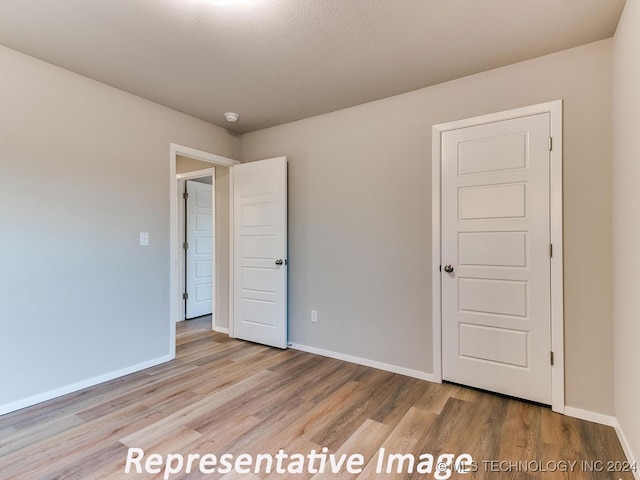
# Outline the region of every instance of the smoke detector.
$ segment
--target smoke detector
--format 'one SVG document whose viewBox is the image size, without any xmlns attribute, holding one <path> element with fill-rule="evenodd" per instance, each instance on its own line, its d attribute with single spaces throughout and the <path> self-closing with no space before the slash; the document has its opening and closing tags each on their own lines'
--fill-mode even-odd
<svg viewBox="0 0 640 480">
<path fill-rule="evenodd" d="M 227 121 L 231 122 L 232 123 L 236 122 L 238 120 L 239 116 L 237 113 L 229 112 L 228 112 L 224 114 L 224 115 Z"/>
</svg>

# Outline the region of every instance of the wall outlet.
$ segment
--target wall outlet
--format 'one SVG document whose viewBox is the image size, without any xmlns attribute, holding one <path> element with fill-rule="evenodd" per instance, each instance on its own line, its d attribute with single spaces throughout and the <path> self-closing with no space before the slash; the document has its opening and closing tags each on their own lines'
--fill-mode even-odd
<svg viewBox="0 0 640 480">
<path fill-rule="evenodd" d="M 317 323 L 318 319 L 318 312 L 315 310 L 311 310 L 311 322 L 316 323 Z"/>
</svg>

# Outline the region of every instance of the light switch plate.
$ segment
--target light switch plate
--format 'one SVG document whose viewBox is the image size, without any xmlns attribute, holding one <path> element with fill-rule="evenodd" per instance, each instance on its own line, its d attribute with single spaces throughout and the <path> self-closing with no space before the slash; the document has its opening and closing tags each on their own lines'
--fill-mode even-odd
<svg viewBox="0 0 640 480">
<path fill-rule="evenodd" d="M 140 246 L 149 246 L 149 233 L 147 232 L 141 232 L 139 236 L 139 242 Z"/>
</svg>

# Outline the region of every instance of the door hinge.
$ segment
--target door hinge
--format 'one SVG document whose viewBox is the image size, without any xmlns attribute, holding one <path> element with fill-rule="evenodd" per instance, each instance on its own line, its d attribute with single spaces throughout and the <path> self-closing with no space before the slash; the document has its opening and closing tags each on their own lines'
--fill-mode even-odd
<svg viewBox="0 0 640 480">
<path fill-rule="evenodd" d="M 550 353 L 550 363 L 553 367 L 554 363 L 554 353 L 552 350 Z"/>
<path fill-rule="evenodd" d="M 549 244 L 549 254 L 552 259 L 553 256 L 553 244 Z"/>
<path fill-rule="evenodd" d="M 188 192 L 184 192 L 183 195 L 183 199 L 188 200 L 189 196 Z"/>
<path fill-rule="evenodd" d="M 553 141 L 552 137 L 549 137 L 549 141 L 548 145 L 549 151 L 552 151 L 553 145 Z"/>
<path fill-rule="evenodd" d="M 184 242 L 183 244 L 183 248 L 184 250 L 188 250 L 189 246 L 188 242 Z"/>
<path fill-rule="evenodd" d="M 188 300 L 189 296 L 189 295 L 186 291 L 182 296 L 183 300 Z"/>
</svg>

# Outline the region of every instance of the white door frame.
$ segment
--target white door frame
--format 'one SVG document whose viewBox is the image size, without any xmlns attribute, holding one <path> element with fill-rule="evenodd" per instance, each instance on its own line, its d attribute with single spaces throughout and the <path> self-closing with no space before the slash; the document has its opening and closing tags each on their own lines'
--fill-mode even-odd
<svg viewBox="0 0 640 480">
<path fill-rule="evenodd" d="M 214 235 L 212 239 L 213 246 L 212 251 L 212 269 L 214 290 L 216 287 L 216 260 L 215 247 L 216 243 L 215 228 L 215 167 L 205 169 L 197 170 L 180 174 L 176 174 L 177 188 L 176 194 L 178 213 L 178 224 L 177 224 L 179 235 L 178 246 L 187 241 L 185 237 L 186 211 L 185 203 L 182 196 L 187 181 L 210 176 L 212 179 L 212 197 Z M 178 286 L 178 305 L 182 304 L 182 293 L 186 291 L 185 277 L 186 263 L 185 255 L 178 249 L 175 254 L 178 261 L 177 273 L 180 279 Z M 212 296 L 213 300 L 212 323 L 212 329 L 216 330 L 216 323 L 215 307 L 216 297 L 215 292 Z M 182 321 L 186 319 L 184 310 L 180 309 L 176 321 Z"/>
<path fill-rule="evenodd" d="M 231 167 L 240 163 L 236 160 L 173 143 L 170 143 L 169 174 L 170 229 L 170 250 L 169 254 L 170 270 L 170 286 L 169 313 L 168 317 L 170 358 L 174 360 L 176 351 L 176 322 L 180 315 L 178 298 L 181 294 L 177 277 L 177 255 L 178 249 L 177 234 L 178 224 L 177 217 L 178 211 L 177 196 L 176 161 L 178 155 L 220 166 Z M 229 168 L 230 193 L 230 230 L 229 257 L 230 265 L 233 266 L 233 201 L 233 168 Z M 229 289 L 229 302 L 233 300 L 233 275 L 232 268 L 230 268 Z M 230 335 L 232 335 L 233 315 L 232 303 L 229 304 L 229 317 Z"/>
<path fill-rule="evenodd" d="M 432 261 L 433 337 L 433 374 L 435 382 L 442 383 L 442 333 L 441 264 L 441 137 L 444 132 L 489 123 L 538 114 L 549 113 L 551 118 L 550 133 L 552 144 L 550 155 L 550 241 L 554 247 L 551 263 L 551 348 L 554 353 L 554 365 L 552 369 L 552 410 L 563 414 L 565 409 L 564 378 L 564 335 L 563 290 L 562 179 L 562 153 L 563 149 L 562 136 L 562 100 L 550 102 L 436 125 L 432 129 Z"/>
</svg>

